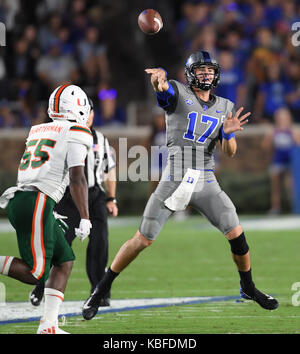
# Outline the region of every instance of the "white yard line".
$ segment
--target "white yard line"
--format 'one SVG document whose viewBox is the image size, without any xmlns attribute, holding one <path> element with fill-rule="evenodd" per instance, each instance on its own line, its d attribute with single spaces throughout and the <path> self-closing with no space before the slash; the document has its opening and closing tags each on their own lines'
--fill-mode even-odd
<svg viewBox="0 0 300 354">
<path fill-rule="evenodd" d="M 300 229 L 300 215 L 291 215 L 271 217 L 267 216 L 258 215 L 256 216 L 241 216 L 240 220 L 244 230 L 295 230 Z M 138 226 L 140 221 L 140 217 L 119 217 L 116 219 L 109 219 L 109 227 L 113 229 L 114 228 L 118 228 L 126 226 Z M 214 230 L 213 226 L 211 226 L 207 220 L 201 217 L 192 216 L 182 221 L 184 222 L 190 222 L 190 227 L 200 226 L 199 230 Z M 0 232 L 14 232 L 14 230 L 7 219 L 0 219 Z M 170 221 L 180 224 L 181 221 Z"/>
<path fill-rule="evenodd" d="M 164 298 L 154 298 L 122 300 L 111 300 L 111 306 L 99 308 L 99 313 L 103 314 L 105 313 L 120 312 L 134 310 L 156 308 L 183 305 L 233 300 L 238 298 L 238 296 L 217 296 L 213 297 L 186 297 Z M 29 302 L 15 302 L 3 303 L 0 306 L 0 324 L 14 323 L 31 321 L 35 321 L 39 320 L 43 313 L 44 303 L 37 307 L 32 306 Z M 81 315 L 82 311 L 83 301 L 64 301 L 61 306 L 60 315 L 71 316 L 76 316 Z"/>
</svg>

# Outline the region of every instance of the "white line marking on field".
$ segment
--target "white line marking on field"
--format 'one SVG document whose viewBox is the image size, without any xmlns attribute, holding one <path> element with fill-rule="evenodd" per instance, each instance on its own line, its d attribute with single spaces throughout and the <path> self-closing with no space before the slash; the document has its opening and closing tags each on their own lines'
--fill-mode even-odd
<svg viewBox="0 0 300 354">
<path fill-rule="evenodd" d="M 298 215 L 286 215 L 273 217 L 267 216 L 258 215 L 249 217 L 247 216 L 241 216 L 240 221 L 243 229 L 248 230 L 291 230 L 300 229 L 300 219 Z M 140 222 L 140 217 L 118 217 L 118 219 L 109 219 L 109 228 L 121 228 L 129 226 L 138 226 Z M 200 218 L 197 216 L 191 216 L 183 221 L 190 221 L 190 227 L 196 227 L 200 230 L 214 230 L 214 227 L 204 218 Z M 15 231 L 7 219 L 2 219 L 0 222 L 0 233 L 5 232 L 15 232 Z M 169 221 L 173 223 L 177 221 Z"/>
<path fill-rule="evenodd" d="M 134 310 L 183 305 L 192 304 L 213 302 L 233 300 L 238 298 L 238 296 L 216 296 L 212 297 L 187 297 L 165 298 L 134 299 L 128 300 L 111 300 L 111 305 L 108 307 L 99 307 L 99 313 L 104 314 L 104 313 L 119 312 Z M 39 320 L 43 313 L 44 307 L 44 302 L 38 307 L 32 306 L 29 302 L 11 302 L 1 305 L 0 320 L 0 324 L 14 323 L 31 321 L 35 321 Z M 60 315 L 73 316 L 81 315 L 82 311 L 83 301 L 64 301 L 61 306 Z"/>
</svg>

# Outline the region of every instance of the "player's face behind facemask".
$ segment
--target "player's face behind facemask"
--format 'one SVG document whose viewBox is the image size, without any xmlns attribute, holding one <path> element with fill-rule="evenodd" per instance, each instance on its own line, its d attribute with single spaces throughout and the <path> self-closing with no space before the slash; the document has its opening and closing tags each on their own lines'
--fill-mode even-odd
<svg viewBox="0 0 300 354">
<path fill-rule="evenodd" d="M 201 66 L 195 68 L 194 70 L 194 74 L 201 84 L 209 84 L 211 85 L 214 79 L 215 71 L 214 67 L 205 65 L 201 65 Z"/>
<path fill-rule="evenodd" d="M 187 82 L 191 89 L 199 89 L 205 91 L 210 90 L 218 85 L 220 80 L 220 67 L 218 63 L 208 52 L 204 51 L 198 51 L 189 57 L 185 64 L 185 74 Z M 212 69 L 208 69 L 211 68 L 215 71 L 212 78 L 209 72 Z M 196 69 L 197 71 L 198 76 L 196 76 Z"/>
</svg>

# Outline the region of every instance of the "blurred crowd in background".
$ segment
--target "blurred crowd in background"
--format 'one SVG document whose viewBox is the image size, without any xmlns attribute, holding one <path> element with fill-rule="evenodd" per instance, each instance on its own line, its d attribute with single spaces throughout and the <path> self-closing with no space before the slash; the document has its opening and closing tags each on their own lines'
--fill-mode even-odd
<svg viewBox="0 0 300 354">
<path fill-rule="evenodd" d="M 300 0 L 245 0 L 241 1 L 221 0 L 158 0 L 154 1 L 122 0 L 29 0 L 1 0 L 0 5 L 0 21 L 6 24 L 6 47 L 0 47 L 0 128 L 26 127 L 47 121 L 47 100 L 52 90 L 60 84 L 70 81 L 82 87 L 95 103 L 95 126 L 127 125 L 127 104 L 136 101 L 147 102 L 150 96 L 148 79 L 144 71 L 146 67 L 162 66 L 166 69 L 169 77 L 184 81 L 184 64 L 188 56 L 199 49 L 207 50 L 217 58 L 221 66 L 221 82 L 215 93 L 232 100 L 238 105 L 252 111 L 251 123 L 273 122 L 275 111 L 284 107 L 288 109 L 294 122 L 300 123 L 300 46 L 294 46 L 291 40 L 293 23 L 300 21 Z M 158 35 L 148 36 L 142 33 L 136 24 L 138 15 L 144 8 L 155 8 L 161 13 L 165 26 Z"/>
<path fill-rule="evenodd" d="M 249 124 L 260 128 L 262 123 L 268 123 L 268 133 L 260 140 L 263 153 L 272 151 L 269 169 L 264 171 L 271 176 L 270 214 L 278 214 L 281 207 L 281 179 L 284 173 L 289 171 L 293 146 L 300 143 L 300 136 L 293 124 L 300 122 L 300 0 L 87 0 L 0 0 L 0 21 L 6 25 L 6 46 L 0 47 L 0 129 L 10 131 L 16 128 L 28 128 L 32 125 L 50 121 L 47 115 L 48 97 L 55 87 L 66 82 L 71 82 L 82 87 L 93 101 L 95 114 L 94 125 L 101 128 L 152 125 L 151 145 L 165 145 L 165 125 L 164 112 L 156 106 L 155 96 L 144 68 L 163 67 L 170 78 L 185 82 L 184 65 L 189 55 L 198 50 L 206 50 L 216 57 L 221 66 L 221 81 L 214 93 L 236 102 L 237 107 L 244 106 L 245 110 L 252 112 Z M 138 15 L 146 8 L 155 8 L 161 15 L 165 25 L 157 35 L 146 35 L 139 28 L 137 22 Z M 164 160 L 160 160 L 152 169 L 161 173 Z M 288 195 L 292 194 L 292 184 L 287 174 Z M 239 203 L 240 208 L 249 212 L 249 200 L 245 198 L 245 208 Z M 267 202 L 263 206 L 255 205 L 254 210 L 266 210 Z M 268 193 L 263 198 L 260 190 L 258 201 L 267 199 Z M 268 184 L 260 183 L 268 191 Z M 251 193 L 250 200 L 255 199 Z"/>
</svg>

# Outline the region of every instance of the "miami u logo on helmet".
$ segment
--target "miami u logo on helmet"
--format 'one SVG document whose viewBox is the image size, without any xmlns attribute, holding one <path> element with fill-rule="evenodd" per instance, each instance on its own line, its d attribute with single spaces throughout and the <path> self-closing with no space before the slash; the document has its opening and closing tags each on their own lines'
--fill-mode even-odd
<svg viewBox="0 0 300 354">
<path fill-rule="evenodd" d="M 87 102 L 85 98 L 83 99 L 83 103 L 82 105 L 79 98 L 77 98 L 77 102 L 78 106 L 84 106 L 88 103 Z"/>
</svg>

